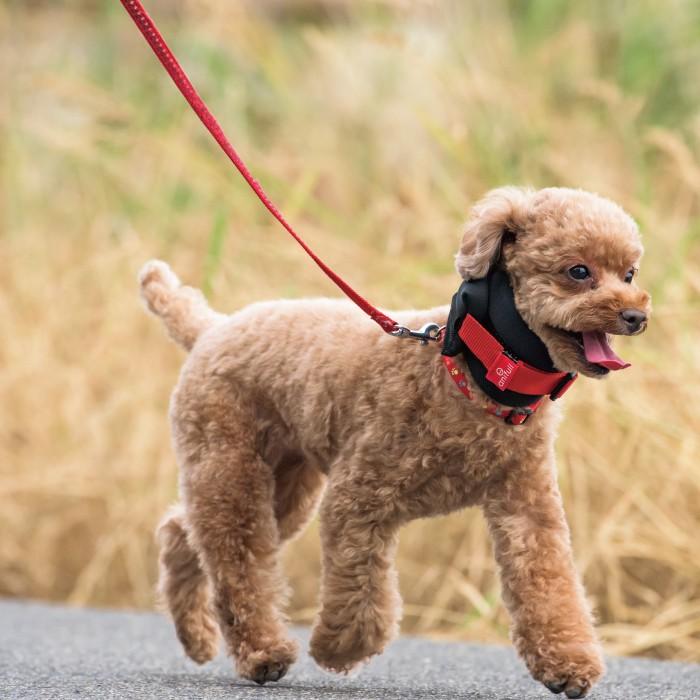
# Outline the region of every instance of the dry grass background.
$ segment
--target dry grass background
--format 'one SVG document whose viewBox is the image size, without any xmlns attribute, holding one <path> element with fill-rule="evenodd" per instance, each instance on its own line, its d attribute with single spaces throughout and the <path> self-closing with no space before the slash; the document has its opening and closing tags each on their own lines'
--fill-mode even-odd
<svg viewBox="0 0 700 700">
<path fill-rule="evenodd" d="M 567 416 L 559 443 L 560 476 L 578 557 L 610 651 L 700 661 L 700 488 L 698 392 L 700 388 L 700 12 L 693 2 L 577 3 L 560 0 L 453 2 L 300 2 L 246 3 L 223 0 L 150 2 L 200 89 L 272 195 L 318 250 L 372 300 L 391 308 L 446 302 L 458 283 L 450 262 L 467 209 L 486 189 L 505 183 L 558 184 L 592 189 L 620 201 L 641 223 L 648 251 L 641 279 L 655 294 L 655 318 L 646 336 L 620 344 L 635 367 L 603 384 L 585 380 L 566 399 Z M 163 256 L 186 280 L 204 285 L 217 308 L 234 309 L 257 298 L 336 293 L 256 203 L 171 87 L 116 1 L 58 2 L 0 1 L 0 487 L 0 594 L 100 605 L 151 607 L 155 572 L 154 523 L 176 495 L 176 470 L 169 445 L 165 406 L 182 357 L 137 302 L 135 274 L 144 259 Z M 413 524 L 404 532 L 400 552 L 401 583 L 406 602 L 405 630 L 504 640 L 507 628 L 484 526 L 478 512 Z M 287 567 L 294 589 L 292 619 L 307 623 L 313 617 L 319 565 L 314 526 L 288 550 Z"/>
</svg>

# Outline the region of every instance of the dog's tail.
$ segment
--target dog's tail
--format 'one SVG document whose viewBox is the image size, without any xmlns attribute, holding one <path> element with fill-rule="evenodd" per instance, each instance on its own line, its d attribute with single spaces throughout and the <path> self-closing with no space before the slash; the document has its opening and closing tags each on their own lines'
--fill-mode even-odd
<svg viewBox="0 0 700 700">
<path fill-rule="evenodd" d="M 202 332 L 227 317 L 212 310 L 208 305 L 204 296 L 200 290 L 183 285 L 167 264 L 158 260 L 152 260 L 145 264 L 139 275 L 141 295 L 150 311 L 162 319 L 171 337 L 189 351 Z"/>
</svg>

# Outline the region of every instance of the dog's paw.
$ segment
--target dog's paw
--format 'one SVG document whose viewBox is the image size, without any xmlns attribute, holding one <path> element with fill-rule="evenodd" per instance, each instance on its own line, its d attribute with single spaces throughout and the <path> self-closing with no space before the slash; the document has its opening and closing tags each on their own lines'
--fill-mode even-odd
<svg viewBox="0 0 700 700">
<path fill-rule="evenodd" d="M 289 668 L 297 658 L 298 646 L 293 640 L 286 640 L 263 650 L 258 650 L 236 656 L 236 664 L 239 675 L 260 685 L 281 680 L 286 674 Z"/>
<path fill-rule="evenodd" d="M 263 685 L 267 682 L 274 682 L 278 681 L 285 676 L 289 667 L 288 665 L 281 662 L 274 662 L 270 663 L 263 663 L 257 666 L 254 670 L 251 679 L 259 685 Z"/>
<path fill-rule="evenodd" d="M 219 632 L 218 627 L 210 615 L 189 615 L 183 620 L 176 621 L 176 633 L 188 657 L 200 665 L 212 660 L 217 656 L 219 648 Z"/>
<path fill-rule="evenodd" d="M 326 626 L 322 621 L 313 630 L 309 648 L 310 654 L 319 665 L 326 670 L 336 673 L 347 674 L 372 657 L 382 652 L 391 634 L 387 634 L 387 630 L 376 624 L 367 624 L 360 626 L 348 624 L 344 626 Z"/>
<path fill-rule="evenodd" d="M 597 643 L 571 643 L 538 644 L 530 650 L 527 643 L 521 643 L 517 645 L 520 652 L 533 677 L 555 694 L 564 693 L 567 698 L 584 698 L 595 683 L 601 678 L 605 671 L 605 666 L 601 650 Z"/>
</svg>

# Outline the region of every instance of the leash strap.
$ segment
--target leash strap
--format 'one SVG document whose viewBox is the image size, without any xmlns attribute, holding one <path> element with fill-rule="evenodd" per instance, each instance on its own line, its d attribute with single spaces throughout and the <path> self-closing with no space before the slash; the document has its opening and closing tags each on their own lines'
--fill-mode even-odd
<svg viewBox="0 0 700 700">
<path fill-rule="evenodd" d="M 199 95 L 185 72 L 139 0 L 121 0 L 122 4 L 179 90 L 207 129 L 269 212 L 297 242 L 319 267 L 342 291 L 349 298 L 387 333 L 394 333 L 400 328 L 398 323 L 380 311 L 365 299 L 318 257 L 287 221 L 249 170 L 226 136 L 218 122 Z"/>
</svg>

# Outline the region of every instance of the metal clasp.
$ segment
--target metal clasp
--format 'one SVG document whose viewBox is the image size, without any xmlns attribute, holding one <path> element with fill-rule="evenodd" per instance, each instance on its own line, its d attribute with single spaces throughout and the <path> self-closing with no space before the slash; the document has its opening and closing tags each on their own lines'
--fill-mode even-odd
<svg viewBox="0 0 700 700">
<path fill-rule="evenodd" d="M 390 333 L 396 337 L 403 337 L 418 340 L 421 345 L 427 345 L 429 341 L 438 341 L 444 328 L 435 323 L 427 323 L 416 331 L 403 326 L 399 326 Z"/>
</svg>

